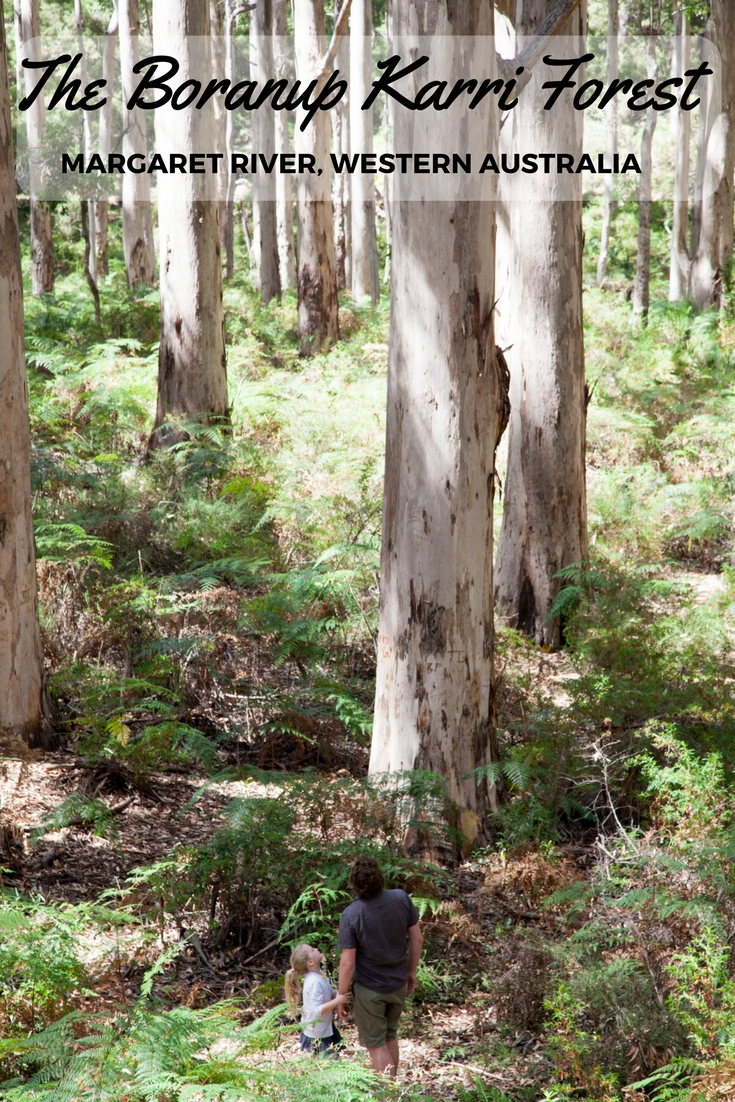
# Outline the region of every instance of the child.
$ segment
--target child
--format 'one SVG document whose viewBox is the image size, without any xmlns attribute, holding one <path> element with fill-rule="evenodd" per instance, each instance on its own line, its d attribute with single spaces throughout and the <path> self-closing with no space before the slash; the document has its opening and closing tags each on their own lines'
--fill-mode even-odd
<svg viewBox="0 0 735 1102">
<path fill-rule="evenodd" d="M 303 1026 L 300 1036 L 300 1047 L 302 1051 L 310 1051 L 317 1045 L 320 1053 L 330 1049 L 334 1050 L 341 1045 L 342 1037 L 333 1022 L 332 1011 L 339 1005 L 349 1001 L 350 995 L 336 994 L 321 969 L 324 957 L 321 951 L 307 944 L 300 944 L 294 950 L 290 959 L 291 968 L 286 972 L 285 983 L 286 1001 L 292 1010 L 296 1010 L 300 996 L 302 1000 L 302 1010 L 301 1019 Z"/>
</svg>

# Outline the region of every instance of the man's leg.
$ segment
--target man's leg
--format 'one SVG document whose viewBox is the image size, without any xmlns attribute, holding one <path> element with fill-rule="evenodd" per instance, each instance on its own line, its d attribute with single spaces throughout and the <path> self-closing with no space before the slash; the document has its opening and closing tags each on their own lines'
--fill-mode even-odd
<svg viewBox="0 0 735 1102">
<path fill-rule="evenodd" d="M 373 1070 L 381 1074 L 388 1072 L 391 1077 L 395 1077 L 397 1068 L 398 1057 L 397 1048 L 397 1042 L 393 1041 L 386 1044 L 378 1048 L 368 1048 L 368 1052 Z"/>
<path fill-rule="evenodd" d="M 405 987 L 386 997 L 386 1047 L 390 1053 L 392 1068 L 391 1075 L 395 1077 L 399 1062 L 399 1046 L 397 1036 L 398 1025 L 405 1002 L 406 994 Z"/>
</svg>

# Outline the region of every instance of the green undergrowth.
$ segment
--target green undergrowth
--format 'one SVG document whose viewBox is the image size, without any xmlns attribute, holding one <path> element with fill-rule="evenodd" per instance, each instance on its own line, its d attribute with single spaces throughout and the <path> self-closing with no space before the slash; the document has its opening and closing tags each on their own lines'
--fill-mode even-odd
<svg viewBox="0 0 735 1102">
<path fill-rule="evenodd" d="M 59 277 L 54 295 L 26 299 L 34 512 L 41 584 L 41 616 L 61 734 L 91 762 L 113 760 L 140 779 L 157 765 L 189 763 L 211 769 L 221 748 L 248 741 L 253 722 L 307 760 L 330 758 L 337 733 L 364 745 L 372 690 L 373 640 L 376 630 L 383 419 L 386 361 L 386 307 L 341 310 L 343 338 L 327 355 L 298 359 L 294 294 L 263 308 L 251 285 L 243 249 L 234 279 L 225 289 L 231 421 L 222 425 L 182 423 L 183 440 L 169 449 L 147 449 L 155 403 L 158 325 L 157 289 L 128 291 L 119 248 L 119 212 L 112 210 L 110 275 L 100 280 L 102 323 L 96 326 L 87 289 L 76 270 Z M 82 245 L 70 210 L 59 203 L 54 212 L 62 248 L 77 258 Z M 265 656 L 273 672 L 271 680 L 252 668 L 252 651 Z M 230 633 L 227 661 L 222 662 L 223 619 Z M 236 708 L 224 710 L 224 693 L 238 699 Z"/>
<path fill-rule="evenodd" d="M 192 955 L 194 933 L 206 952 L 237 964 L 270 946 L 281 965 L 295 940 L 312 940 L 334 954 L 336 920 L 348 897 L 347 870 L 355 852 L 375 852 L 393 885 L 410 889 L 427 927 L 427 950 L 408 1021 L 419 1026 L 436 1009 L 473 1014 L 473 1036 L 441 1047 L 448 1063 L 509 1071 L 506 1091 L 479 1078 L 454 1092 L 465 1102 L 605 1102 L 622 1098 L 683 1102 L 692 1093 L 713 1099 L 732 1069 L 733 806 L 733 545 L 735 331 L 731 317 L 664 302 L 668 207 L 654 205 L 652 306 L 647 326 L 635 325 L 627 295 L 635 266 L 634 209 L 625 203 L 617 212 L 607 287 L 591 287 L 599 207 L 587 201 L 586 349 L 591 401 L 588 424 L 590 562 L 564 568 L 556 611 L 564 617 L 564 657 L 545 655 L 509 629 L 497 631 L 499 761 L 483 771 L 500 796 L 483 849 L 468 857 L 456 810 L 437 778 L 414 773 L 392 783 L 363 778 L 372 723 L 387 355 L 387 305 L 357 310 L 344 297 L 341 342 L 307 362 L 297 355 L 295 297 L 263 307 L 251 285 L 242 242 L 235 279 L 225 287 L 231 420 L 226 424 L 183 423 L 179 445 L 147 451 L 155 402 L 158 326 L 157 291 L 129 292 L 123 276 L 117 211 L 111 214 L 111 275 L 101 280 L 101 325 L 78 272 L 81 244 L 72 209 L 55 208 L 63 272 L 54 295 L 26 302 L 34 501 L 44 642 L 57 730 L 85 764 L 145 793 L 163 767 L 186 769 L 232 797 L 206 840 L 183 844 L 141 869 L 94 913 L 17 895 L 0 904 L 0 1005 L 5 1097 L 21 1099 L 346 1099 L 394 1095 L 354 1063 L 279 1062 L 272 1054 L 294 1026 L 282 1016 L 280 980 L 267 980 L 242 1003 L 184 1007 L 178 964 Z M 92 830 L 114 843 L 124 824 L 98 792 L 72 795 L 50 811 L 28 846 L 61 829 Z M 543 1055 L 520 1074 L 527 1039 Z M 134 976 L 135 1003 L 127 997 L 123 974 Z M 405 1082 L 395 1097 L 413 1098 Z"/>
</svg>

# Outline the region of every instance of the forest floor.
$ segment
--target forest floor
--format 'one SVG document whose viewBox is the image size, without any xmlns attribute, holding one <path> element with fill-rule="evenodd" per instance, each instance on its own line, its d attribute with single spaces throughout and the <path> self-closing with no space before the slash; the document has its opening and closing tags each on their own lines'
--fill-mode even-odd
<svg viewBox="0 0 735 1102">
<path fill-rule="evenodd" d="M 122 904 L 140 905 L 143 893 L 125 889 L 131 873 L 168 858 L 176 848 L 205 845 L 230 801 L 243 796 L 280 796 L 278 785 L 236 781 L 210 783 L 194 802 L 193 798 L 207 778 L 178 768 L 149 774 L 143 791 L 110 781 L 67 751 L 30 750 L 21 757 L 0 760 L 0 805 L 3 823 L 13 823 L 14 841 L 6 854 L 5 889 L 22 891 L 48 903 L 77 905 L 104 898 L 109 891 L 119 891 Z M 536 1090 L 552 1073 L 542 1031 L 504 1030 L 502 1043 L 497 1043 L 498 1022 L 493 1000 L 486 991 L 474 990 L 469 998 L 439 997 L 410 1005 L 403 1019 L 399 1083 L 420 1087 L 427 1098 L 456 1098 L 458 1088 L 473 1088 L 478 1079 L 503 1091 Z M 592 846 L 559 846 L 551 862 L 533 853 L 468 858 L 451 869 L 449 894 L 457 910 L 425 921 L 426 930 L 439 929 L 445 935 L 446 957 L 440 965 L 446 977 L 474 977 L 488 966 L 488 956 L 499 950 L 508 925 L 545 929 L 545 917 L 532 908 L 568 880 L 583 878 L 593 862 Z M 239 946 L 225 952 L 207 947 L 206 915 L 202 914 L 187 950 L 178 957 L 159 992 L 167 1005 L 204 1006 L 221 999 L 240 999 L 244 1008 L 263 1008 L 280 1002 L 279 988 L 287 963 L 288 950 L 276 945 L 277 927 L 260 935 L 266 946 L 253 954 Z M 75 823 L 38 835 L 34 833 L 68 797 L 93 792 L 114 811 L 114 830 L 104 838 L 95 834 L 90 824 Z M 77 1005 L 97 1008 L 130 1004 L 138 997 L 145 962 L 111 972 Z M 564 653 L 544 655 L 529 652 L 519 660 L 527 675 L 545 686 L 550 700 L 565 701 L 564 682 L 575 674 Z M 288 1033 L 277 1049 L 258 1058 L 275 1065 L 298 1055 L 296 1036 Z M 347 1057 L 361 1053 L 352 1023 L 343 1027 Z M 161 946 L 187 934 L 162 920 Z M 502 719 L 512 722 L 513 694 L 505 698 L 511 710 Z M 324 780 L 337 780 L 337 774 L 324 773 Z"/>
</svg>

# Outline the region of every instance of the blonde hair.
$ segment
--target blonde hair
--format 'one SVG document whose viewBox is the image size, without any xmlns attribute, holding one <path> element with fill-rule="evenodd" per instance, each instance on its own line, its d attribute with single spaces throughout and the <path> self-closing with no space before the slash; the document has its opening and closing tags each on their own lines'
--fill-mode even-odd
<svg viewBox="0 0 735 1102">
<path fill-rule="evenodd" d="M 285 997 L 288 1005 L 293 1012 L 297 1009 L 301 997 L 302 987 L 302 977 L 309 971 L 307 966 L 313 952 L 312 946 L 302 943 L 294 948 L 290 958 L 290 968 L 285 975 Z"/>
</svg>

